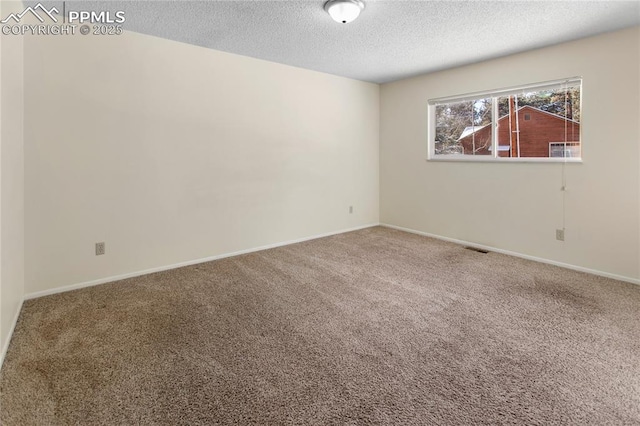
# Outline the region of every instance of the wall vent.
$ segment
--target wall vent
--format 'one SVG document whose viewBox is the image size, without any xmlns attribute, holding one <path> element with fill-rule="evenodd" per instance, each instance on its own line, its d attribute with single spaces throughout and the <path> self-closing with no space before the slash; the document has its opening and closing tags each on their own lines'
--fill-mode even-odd
<svg viewBox="0 0 640 426">
<path fill-rule="evenodd" d="M 466 245 L 465 249 L 473 251 L 484 254 L 487 254 L 488 252 L 489 251 L 485 250 L 479 248 L 467 246 Z"/>
</svg>

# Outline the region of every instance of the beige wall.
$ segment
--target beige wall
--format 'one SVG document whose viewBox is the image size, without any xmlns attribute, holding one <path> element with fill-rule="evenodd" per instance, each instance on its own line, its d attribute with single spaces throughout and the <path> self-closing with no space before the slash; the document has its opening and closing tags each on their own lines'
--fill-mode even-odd
<svg viewBox="0 0 640 426">
<path fill-rule="evenodd" d="M 120 36 L 28 37 L 25 42 L 26 120 L 25 140 L 26 176 L 26 290 L 28 294 L 236 251 L 378 223 L 379 86 L 133 33 Z M 106 241 L 106 256 L 94 256 L 94 242 Z"/>
<path fill-rule="evenodd" d="M 10 334 L 23 299 L 24 287 L 24 158 L 23 143 L 23 38 L 18 36 L 0 36 L 0 366 L 9 342 Z M 0 2 L 0 16 L 5 16 L 9 13 L 23 10 L 20 2 Z"/>
<path fill-rule="evenodd" d="M 639 97 L 639 34 L 636 28 L 379 86 L 132 33 L 114 37 L 28 37 L 25 42 L 25 105 L 26 292 L 31 295 L 66 286 L 355 227 L 378 222 L 378 193 L 382 222 L 638 280 L 639 276 L 640 200 Z M 562 227 L 561 164 L 485 164 L 425 162 L 428 98 L 574 76 L 583 76 L 583 164 L 566 164 L 566 242 L 555 241 L 555 229 Z M 92 246 L 96 241 L 106 241 L 107 255 L 95 257 Z"/>
<path fill-rule="evenodd" d="M 387 84 L 381 86 L 380 183 L 381 222 L 441 236 L 475 243 L 636 280 L 640 279 L 639 177 L 640 161 L 640 129 L 638 123 L 640 112 L 640 33 L 638 27 L 476 64 Z M 519 163 L 515 164 L 440 162 L 425 162 L 427 145 L 427 99 L 563 78 L 583 76 L 583 164 L 557 164 Z M 566 167 L 566 242 L 555 241 L 555 228 L 562 228 L 562 195 L 560 191 L 562 167 Z"/>
</svg>

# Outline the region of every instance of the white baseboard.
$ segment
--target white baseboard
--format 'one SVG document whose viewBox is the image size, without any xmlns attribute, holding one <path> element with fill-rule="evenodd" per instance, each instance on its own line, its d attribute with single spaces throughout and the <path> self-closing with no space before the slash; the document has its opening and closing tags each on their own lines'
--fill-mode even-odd
<svg viewBox="0 0 640 426">
<path fill-rule="evenodd" d="M 380 223 L 381 226 L 402 231 L 433 238 L 461 245 L 476 247 L 485 250 L 538 262 L 548 264 L 595 275 L 627 282 L 638 285 L 640 285 L 640 279 L 618 275 L 610 273 L 587 268 L 555 261 L 519 253 L 465 241 L 433 234 L 412 229 L 383 223 Z"/>
<path fill-rule="evenodd" d="M 22 308 L 24 300 L 22 300 L 15 314 L 6 339 L 2 344 L 2 348 L 0 354 L 0 368 L 1 370 L 8 348 L 10 343 Z"/>
<path fill-rule="evenodd" d="M 24 299 L 28 300 L 55 294 L 93 286 L 121 280 L 154 273 L 221 259 L 234 256 L 275 248 L 288 245 L 316 239 L 358 230 L 378 226 L 378 222 L 352 228 L 296 239 L 243 250 L 178 263 L 124 274 L 79 283 L 36 292 L 26 294 Z"/>
<path fill-rule="evenodd" d="M 380 226 L 429 237 L 462 245 L 469 245 L 494 252 L 561 267 L 640 285 L 640 279 L 623 276 L 573 265 L 528 255 L 447 237 L 384 223 L 373 223 L 365 225 L 297 239 L 267 245 L 183 262 L 99 279 L 26 294 L 23 300 L 28 300 L 50 295 L 98 285 L 157 272 L 183 267 L 230 257 L 269 249 L 330 236 L 372 227 Z"/>
</svg>

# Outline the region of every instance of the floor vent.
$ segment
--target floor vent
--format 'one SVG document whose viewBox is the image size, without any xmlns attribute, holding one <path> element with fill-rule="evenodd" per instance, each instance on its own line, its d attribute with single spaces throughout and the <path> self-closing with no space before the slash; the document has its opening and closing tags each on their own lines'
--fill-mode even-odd
<svg viewBox="0 0 640 426">
<path fill-rule="evenodd" d="M 467 246 L 466 245 L 465 249 L 473 251 L 484 254 L 487 254 L 488 252 L 489 251 L 485 250 L 479 248 Z"/>
</svg>

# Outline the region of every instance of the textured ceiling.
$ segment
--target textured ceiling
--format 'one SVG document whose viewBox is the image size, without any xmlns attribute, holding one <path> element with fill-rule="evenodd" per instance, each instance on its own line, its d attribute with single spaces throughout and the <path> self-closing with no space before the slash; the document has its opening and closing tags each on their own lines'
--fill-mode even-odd
<svg viewBox="0 0 640 426">
<path fill-rule="evenodd" d="M 380 83 L 506 55 L 640 24 L 640 1 L 419 1 L 365 0 L 366 8 L 357 20 L 349 24 L 339 24 L 333 21 L 323 9 L 324 1 L 308 0 L 253 1 L 249 0 L 223 1 L 132 1 L 66 2 L 66 10 L 123 10 L 127 13 L 124 29 L 192 44 L 356 79 Z"/>
</svg>

